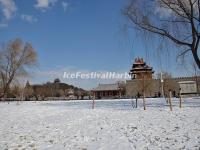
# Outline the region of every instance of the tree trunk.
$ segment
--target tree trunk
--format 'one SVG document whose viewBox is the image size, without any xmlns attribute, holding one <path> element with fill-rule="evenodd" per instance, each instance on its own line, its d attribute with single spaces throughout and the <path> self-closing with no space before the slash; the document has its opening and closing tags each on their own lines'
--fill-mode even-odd
<svg viewBox="0 0 200 150">
<path fill-rule="evenodd" d="M 95 107 L 95 100 L 96 96 L 94 91 L 93 93 L 92 102 L 92 109 L 96 108 Z"/>
<path fill-rule="evenodd" d="M 5 97 L 7 93 L 9 88 L 7 83 L 6 85 L 3 89 L 3 92 L 1 96 L 0 97 L 1 98 L 5 98 Z"/>
<path fill-rule="evenodd" d="M 136 98 L 136 109 L 138 106 L 138 98 Z"/>
<path fill-rule="evenodd" d="M 92 109 L 94 109 L 95 105 L 95 95 L 93 96 Z"/>
<path fill-rule="evenodd" d="M 180 94 L 180 98 L 179 96 L 180 100 L 179 107 L 182 108 L 182 101 L 181 92 Z"/>
<path fill-rule="evenodd" d="M 13 72 L 11 76 L 10 76 L 8 81 L 7 82 L 4 86 L 3 89 L 3 93 L 0 97 L 1 98 L 3 98 L 7 93 L 11 83 L 14 78 L 15 72 Z"/>
<path fill-rule="evenodd" d="M 194 50 L 192 51 L 193 57 L 199 69 L 200 69 L 200 61 L 197 50 Z"/>
<path fill-rule="evenodd" d="M 145 92 L 143 92 L 143 105 L 145 111 L 146 109 L 146 99 Z"/>
<path fill-rule="evenodd" d="M 169 99 L 170 111 L 172 111 L 172 102 L 171 97 L 172 99 L 172 94 L 170 90 L 169 95 Z"/>
</svg>

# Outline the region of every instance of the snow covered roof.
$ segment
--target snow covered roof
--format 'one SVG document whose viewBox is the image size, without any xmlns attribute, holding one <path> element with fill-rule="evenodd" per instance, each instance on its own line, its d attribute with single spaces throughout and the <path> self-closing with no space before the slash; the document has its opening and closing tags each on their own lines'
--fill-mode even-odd
<svg viewBox="0 0 200 150">
<path fill-rule="evenodd" d="M 186 84 L 193 83 L 197 83 L 194 81 L 182 81 L 178 83 L 181 84 Z"/>
</svg>

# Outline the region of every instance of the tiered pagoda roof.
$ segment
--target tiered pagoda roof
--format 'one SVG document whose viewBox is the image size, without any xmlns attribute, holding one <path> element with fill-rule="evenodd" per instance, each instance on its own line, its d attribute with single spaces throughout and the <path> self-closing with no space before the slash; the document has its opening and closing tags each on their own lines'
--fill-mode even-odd
<svg viewBox="0 0 200 150">
<path fill-rule="evenodd" d="M 133 63 L 131 71 L 130 69 L 130 74 L 134 76 L 135 75 L 143 73 L 147 73 L 152 74 L 154 73 L 153 68 L 146 64 L 146 62 L 142 59 L 144 58 L 138 58 L 140 57 L 136 58 L 134 63 Z"/>
</svg>

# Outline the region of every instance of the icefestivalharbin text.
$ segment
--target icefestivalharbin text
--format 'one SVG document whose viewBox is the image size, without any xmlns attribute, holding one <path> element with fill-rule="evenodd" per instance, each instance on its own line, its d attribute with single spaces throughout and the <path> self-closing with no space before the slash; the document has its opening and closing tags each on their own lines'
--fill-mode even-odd
<svg viewBox="0 0 200 150">
<path fill-rule="evenodd" d="M 66 79 L 131 79 L 131 75 L 128 74 L 130 73 L 124 72 L 125 73 L 111 72 L 86 72 L 88 73 L 82 72 L 77 72 L 73 73 L 69 72 L 64 72 L 63 78 Z"/>
</svg>

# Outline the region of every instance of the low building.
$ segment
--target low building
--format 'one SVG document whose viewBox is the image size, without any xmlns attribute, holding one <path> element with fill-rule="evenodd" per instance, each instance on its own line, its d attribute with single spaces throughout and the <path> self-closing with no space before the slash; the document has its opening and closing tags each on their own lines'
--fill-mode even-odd
<svg viewBox="0 0 200 150">
<path fill-rule="evenodd" d="M 69 99 L 71 100 L 76 99 L 76 98 L 75 94 L 74 89 L 68 89 L 66 92 L 65 96 Z"/>
<path fill-rule="evenodd" d="M 197 90 L 197 85 L 195 81 L 181 81 L 183 82 L 179 82 L 181 95 L 192 95 L 190 96 L 196 95 L 198 91 Z"/>
<path fill-rule="evenodd" d="M 120 98 L 125 95 L 125 84 L 123 83 L 116 83 L 114 84 L 99 84 L 98 87 L 97 87 L 93 89 L 92 88 L 92 92 L 96 99 L 109 99 Z"/>
</svg>

